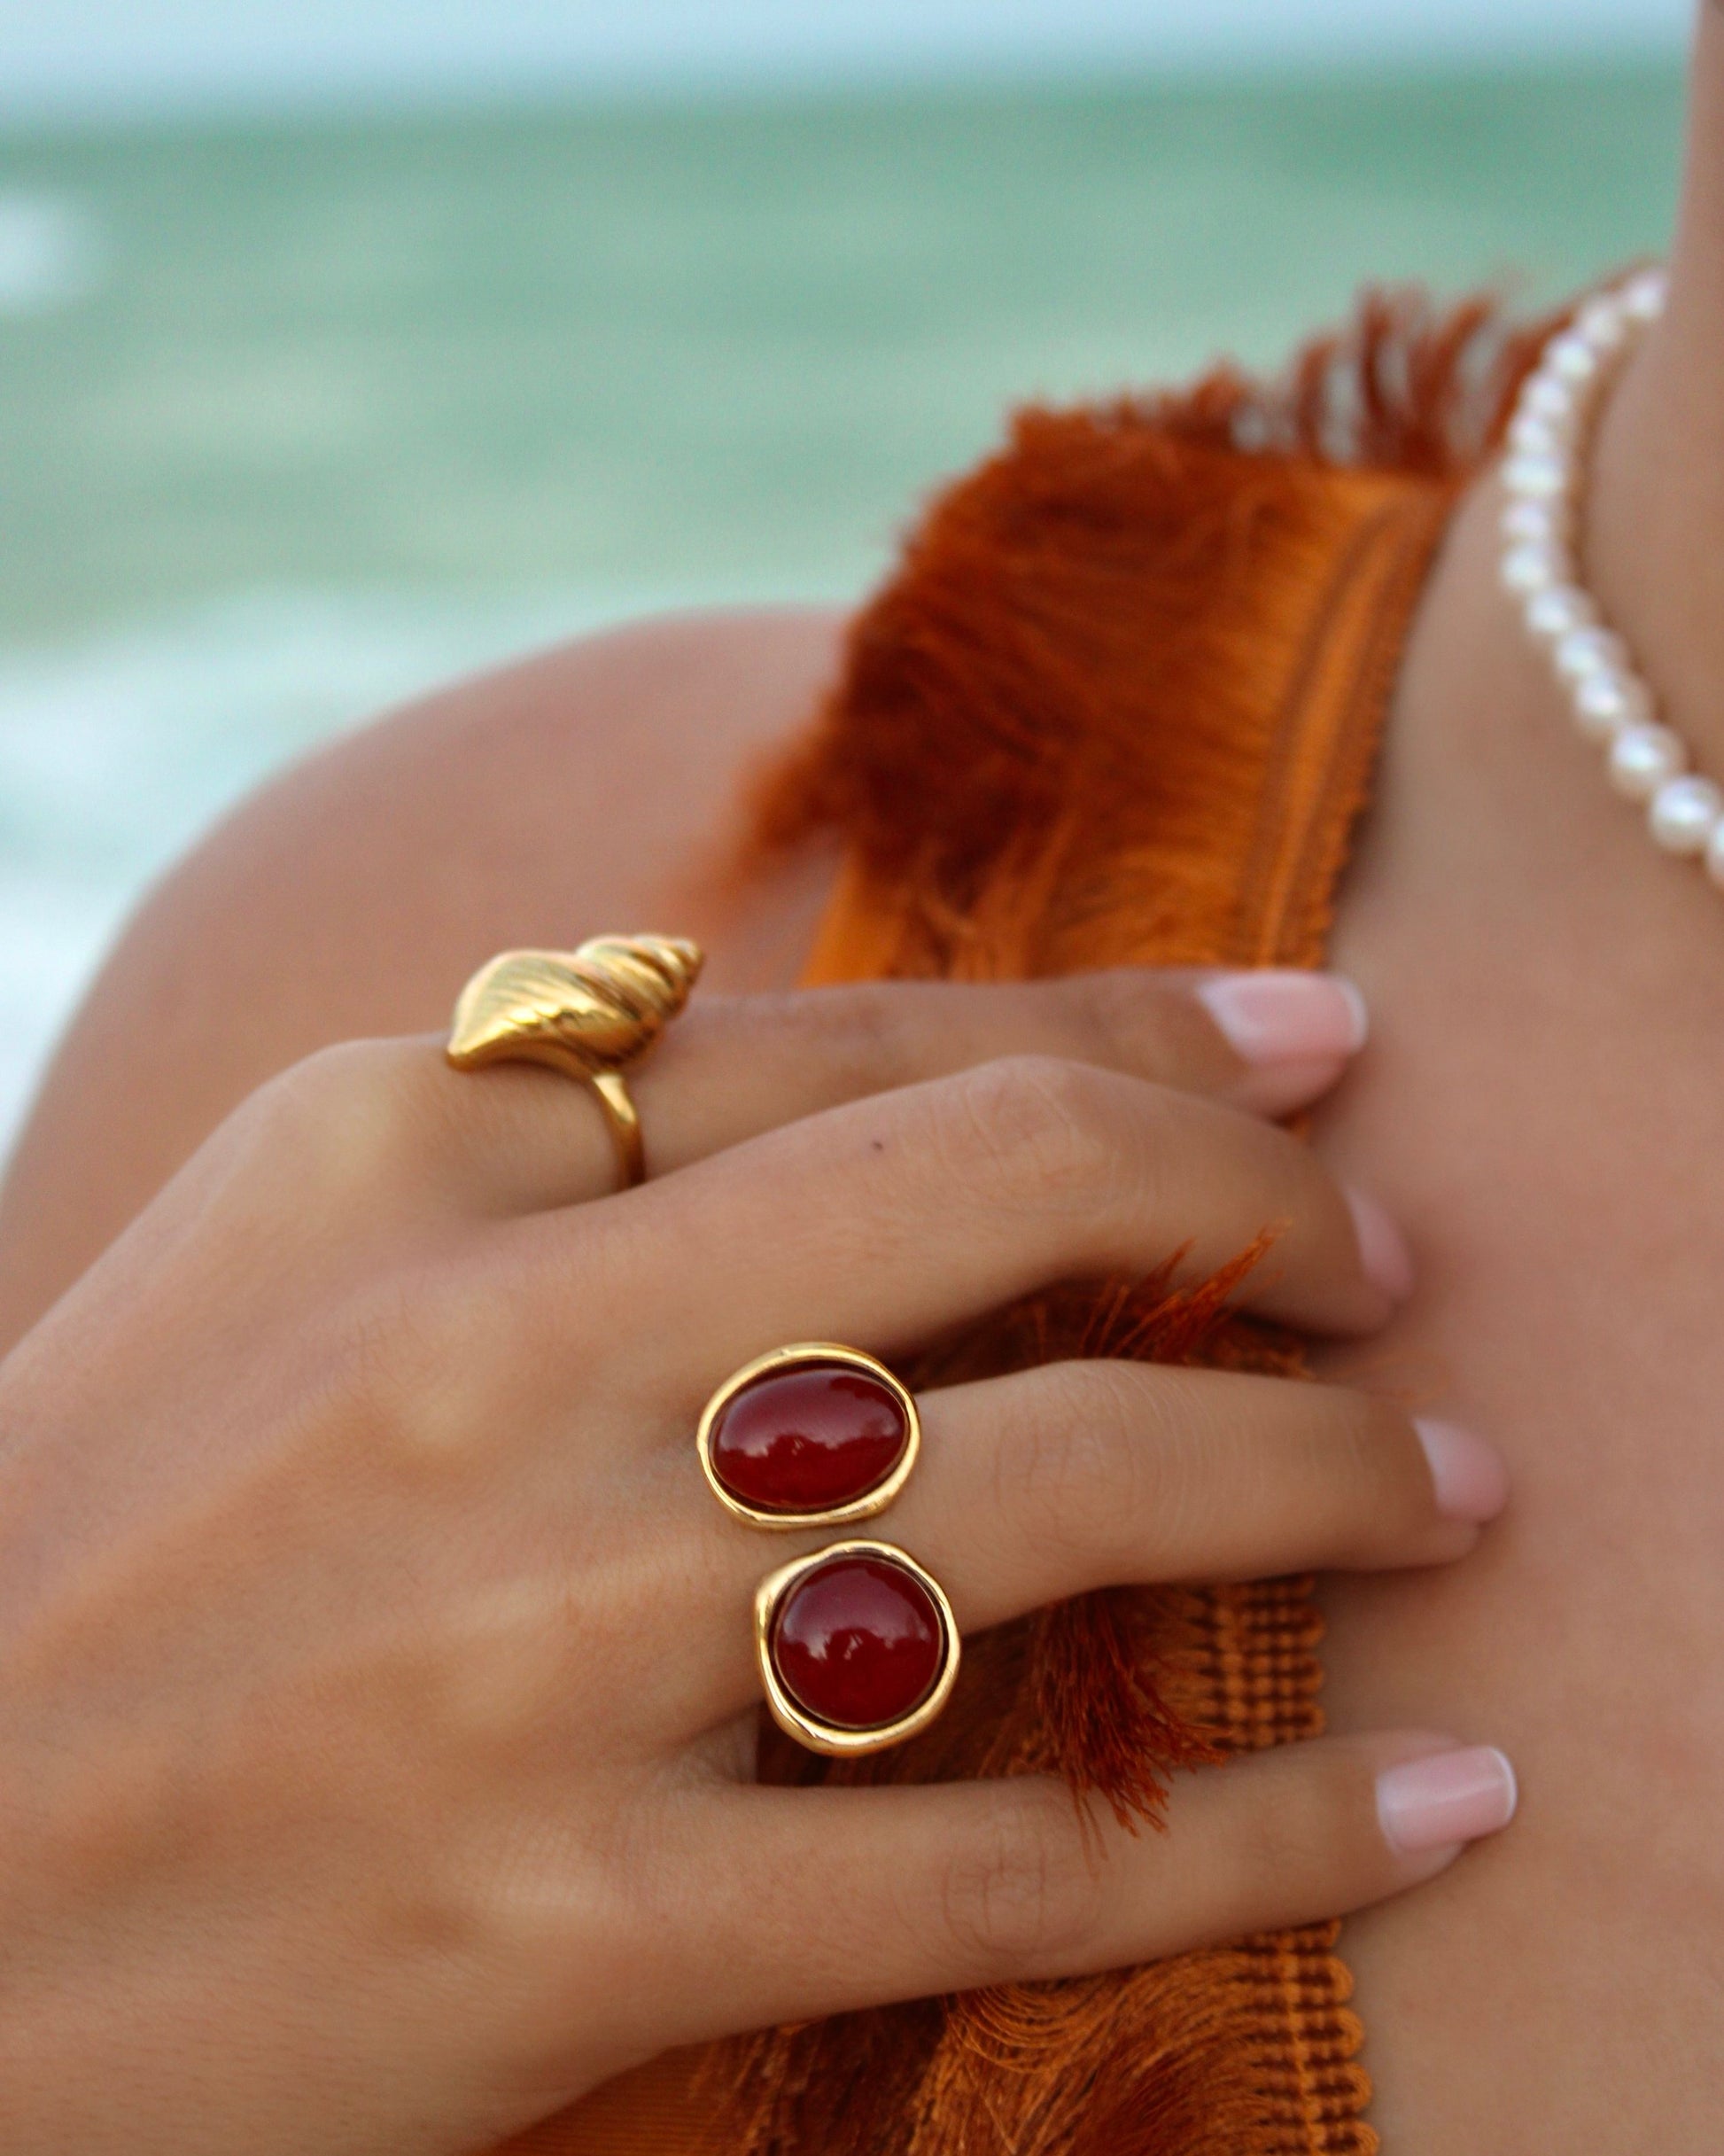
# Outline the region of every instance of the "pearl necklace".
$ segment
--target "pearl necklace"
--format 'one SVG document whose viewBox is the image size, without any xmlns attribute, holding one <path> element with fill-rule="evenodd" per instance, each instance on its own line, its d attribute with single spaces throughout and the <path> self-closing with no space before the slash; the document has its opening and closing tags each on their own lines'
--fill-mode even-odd
<svg viewBox="0 0 1724 2156">
<path fill-rule="evenodd" d="M 1653 696 L 1580 580 L 1573 550 L 1579 527 L 1584 454 L 1602 396 L 1641 333 L 1663 310 L 1666 284 L 1662 270 L 1650 269 L 1596 295 L 1581 307 L 1571 325 L 1551 338 L 1518 396 L 1501 477 L 1507 498 L 1502 518 L 1501 582 L 1521 602 L 1526 633 L 1549 655 L 1581 734 L 1605 749 L 1610 782 L 1625 798 L 1644 805 L 1654 843 L 1673 854 L 1702 857 L 1712 881 L 1724 887 L 1724 792 L 1710 780 L 1688 774 L 1689 751 L 1681 736 L 1657 719 Z"/>
</svg>

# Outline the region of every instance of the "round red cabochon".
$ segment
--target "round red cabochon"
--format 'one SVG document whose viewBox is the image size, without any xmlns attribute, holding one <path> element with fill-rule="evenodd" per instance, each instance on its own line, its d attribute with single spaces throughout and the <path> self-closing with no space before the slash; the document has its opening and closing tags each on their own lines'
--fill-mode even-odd
<svg viewBox="0 0 1724 2156">
<path fill-rule="evenodd" d="M 927 1698 L 940 1677 L 947 1650 L 941 1613 L 923 1584 L 898 1563 L 876 1556 L 844 1555 L 817 1566 L 802 1576 L 783 1598 L 773 1624 L 770 1646 L 780 1681 L 796 1704 L 816 1719 L 839 1728 L 862 1730 L 890 1724 L 911 1713 Z"/>
<path fill-rule="evenodd" d="M 863 1368 L 835 1361 L 810 1361 L 762 1374 L 742 1388 L 720 1409 L 709 1433 L 709 1456 L 714 1475 L 725 1491 L 752 1510 L 795 1515 L 835 1510 L 865 1497 L 887 1480 L 902 1459 L 911 1428 L 903 1405 L 889 1386 Z"/>
</svg>

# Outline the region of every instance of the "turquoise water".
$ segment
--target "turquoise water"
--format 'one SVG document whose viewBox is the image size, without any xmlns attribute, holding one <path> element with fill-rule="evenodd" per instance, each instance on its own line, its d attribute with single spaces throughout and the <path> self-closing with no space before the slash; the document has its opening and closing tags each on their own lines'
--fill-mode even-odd
<svg viewBox="0 0 1724 2156">
<path fill-rule="evenodd" d="M 1537 300 L 1661 242 L 1674 191 L 1681 85 L 1673 67 L 1352 82 L 1018 89 L 0 136 L 0 1121 L 10 1116 L 78 977 L 141 883 L 236 790 L 315 737 L 448 671 L 642 608 L 768 595 L 845 596 L 876 577 L 918 495 L 988 443 L 1014 398 L 1082 394 L 1182 375 L 1222 351 L 1267 364 L 1371 277 L 1459 289 L 1495 279 Z"/>
</svg>

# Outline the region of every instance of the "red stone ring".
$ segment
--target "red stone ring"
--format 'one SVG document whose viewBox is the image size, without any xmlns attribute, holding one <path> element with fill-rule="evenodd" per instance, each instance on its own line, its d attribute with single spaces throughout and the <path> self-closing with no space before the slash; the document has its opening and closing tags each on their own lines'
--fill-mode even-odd
<svg viewBox="0 0 1724 2156">
<path fill-rule="evenodd" d="M 768 1706 L 778 1725 L 803 1746 L 831 1756 L 855 1756 L 901 1743 L 931 1724 L 945 1706 L 956 1679 L 961 1646 L 950 1602 L 936 1580 L 902 1550 L 881 1541 L 843 1541 L 773 1571 L 759 1584 L 754 1607 L 757 1657 Z"/>
<path fill-rule="evenodd" d="M 742 1366 L 713 1395 L 701 1415 L 696 1438 L 700 1460 L 711 1488 L 731 1514 L 756 1528 L 786 1529 L 850 1524 L 878 1514 L 896 1498 L 913 1469 L 920 1441 L 920 1420 L 912 1394 L 877 1359 L 859 1350 L 832 1343 L 810 1342 L 780 1348 Z"/>
</svg>

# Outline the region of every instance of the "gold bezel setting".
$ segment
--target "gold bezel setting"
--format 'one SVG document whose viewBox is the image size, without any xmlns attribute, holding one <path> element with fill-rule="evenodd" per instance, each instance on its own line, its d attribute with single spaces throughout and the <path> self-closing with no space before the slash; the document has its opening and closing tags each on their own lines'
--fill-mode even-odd
<svg viewBox="0 0 1724 2156">
<path fill-rule="evenodd" d="M 961 1654 L 960 1639 L 950 1600 L 937 1581 L 901 1547 L 862 1537 L 834 1544 L 776 1569 L 761 1582 L 755 1597 L 755 1638 L 757 1660 L 769 1711 L 780 1730 L 807 1748 L 833 1758 L 866 1755 L 900 1744 L 930 1725 L 945 1707 L 956 1681 Z M 772 1635 L 779 1608 L 790 1592 L 806 1576 L 835 1561 L 850 1558 L 875 1559 L 899 1567 L 926 1592 L 936 1609 L 944 1637 L 940 1670 L 927 1695 L 909 1712 L 894 1722 L 859 1729 L 827 1723 L 809 1712 L 786 1690 L 773 1659 Z"/>
<path fill-rule="evenodd" d="M 864 1351 L 835 1343 L 810 1342 L 783 1346 L 752 1360 L 733 1374 L 708 1401 L 697 1423 L 696 1444 L 702 1469 L 713 1493 L 731 1514 L 751 1527 L 780 1532 L 847 1525 L 877 1516 L 897 1498 L 915 1465 L 921 1441 L 921 1422 L 912 1394 L 885 1366 Z M 907 1434 L 902 1452 L 890 1473 L 870 1491 L 840 1506 L 820 1511 L 801 1512 L 766 1511 L 750 1506 L 726 1489 L 712 1464 L 711 1439 L 722 1411 L 737 1394 L 762 1377 L 800 1363 L 836 1363 L 856 1368 L 879 1382 L 894 1397 L 905 1419 Z"/>
</svg>

